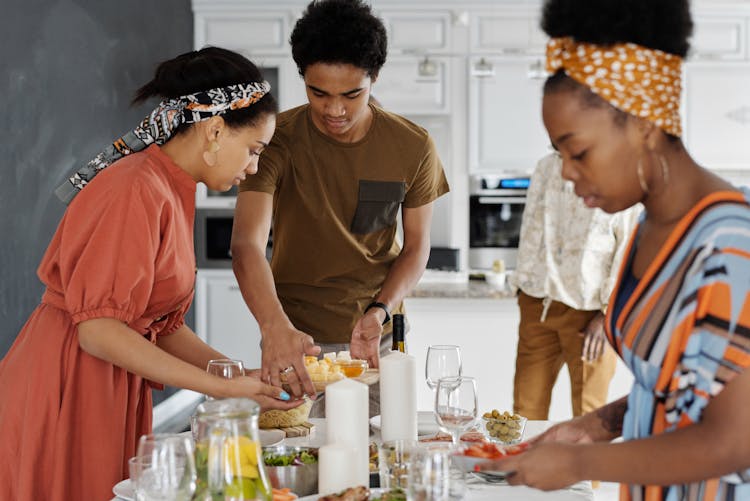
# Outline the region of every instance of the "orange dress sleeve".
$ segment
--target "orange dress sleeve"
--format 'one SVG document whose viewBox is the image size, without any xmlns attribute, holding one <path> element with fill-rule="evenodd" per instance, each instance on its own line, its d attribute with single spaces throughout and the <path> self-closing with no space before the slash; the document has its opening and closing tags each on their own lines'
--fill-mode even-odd
<svg viewBox="0 0 750 501">
<path fill-rule="evenodd" d="M 147 308 L 154 283 L 156 257 L 160 249 L 160 203 L 143 179 L 136 179 L 126 185 L 118 187 L 115 182 L 82 192 L 69 207 L 48 250 L 46 270 L 40 270 L 40 276 L 44 274 L 56 277 L 65 301 L 66 308 L 75 323 L 94 318 L 114 318 L 129 324 L 143 315 Z"/>
</svg>

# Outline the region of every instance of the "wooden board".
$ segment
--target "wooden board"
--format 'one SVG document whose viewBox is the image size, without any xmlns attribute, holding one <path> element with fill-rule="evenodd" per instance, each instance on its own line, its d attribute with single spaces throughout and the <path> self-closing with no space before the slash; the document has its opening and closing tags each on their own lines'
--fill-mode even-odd
<svg viewBox="0 0 750 501">
<path fill-rule="evenodd" d="M 302 423 L 302 425 L 284 428 L 278 428 L 285 433 L 287 438 L 291 438 L 295 437 L 306 436 L 310 434 L 314 431 L 315 425 L 309 422 Z"/>
</svg>

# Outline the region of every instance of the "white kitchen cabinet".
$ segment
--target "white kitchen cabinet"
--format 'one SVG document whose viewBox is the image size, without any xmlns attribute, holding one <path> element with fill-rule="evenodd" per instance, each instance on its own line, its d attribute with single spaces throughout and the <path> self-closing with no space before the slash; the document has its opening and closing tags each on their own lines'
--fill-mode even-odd
<svg viewBox="0 0 750 501">
<path fill-rule="evenodd" d="M 419 410 L 432 410 L 434 394 L 424 382 L 424 371 L 427 349 L 430 344 L 454 344 L 460 346 L 463 362 L 463 375 L 477 377 L 480 411 L 496 408 L 501 411 L 513 409 L 513 380 L 515 369 L 518 325 L 520 317 L 516 299 L 406 298 L 406 314 L 410 327 L 406 340 L 408 353 L 417 359 L 417 405 Z M 553 389 L 549 419 L 557 421 L 572 418 L 569 376 L 564 366 Z M 634 378 L 619 360 L 616 372 L 610 385 L 608 401 L 616 400 L 629 393 Z"/>
<path fill-rule="evenodd" d="M 541 115 L 542 91 L 545 76 L 541 70 L 542 60 L 534 56 L 512 57 L 486 57 L 472 57 L 469 67 L 469 169 L 470 173 L 530 172 L 538 160 L 548 152 L 550 142 L 543 124 Z"/>
<path fill-rule="evenodd" d="M 747 20 L 743 17 L 716 16 L 709 15 L 695 18 L 694 27 L 694 33 L 691 39 L 691 47 L 690 56 L 692 60 L 707 59 L 735 60 L 745 58 L 747 54 Z"/>
<path fill-rule="evenodd" d="M 699 163 L 711 169 L 741 169 L 750 170 L 750 150 L 747 145 L 750 132 L 750 63 L 692 62 L 686 65 L 685 73 L 684 118 L 684 141 L 689 151 Z"/>
<path fill-rule="evenodd" d="M 509 6 L 504 8 L 491 11 L 477 11 L 472 13 L 470 23 L 470 52 L 475 53 L 496 53 L 501 52 L 514 54 L 543 54 L 547 38 L 539 26 L 539 6 L 524 6 L 514 9 Z"/>
<path fill-rule="evenodd" d="M 428 57 L 390 57 L 383 67 L 373 87 L 373 94 L 381 103 L 385 109 L 395 111 L 402 115 L 443 114 L 450 112 L 449 101 L 449 82 L 447 78 L 448 73 L 449 59 L 432 56 Z"/>
<path fill-rule="evenodd" d="M 428 51 L 434 53 L 448 50 L 451 46 L 452 13 L 448 11 L 433 9 L 424 9 L 422 10 L 385 10 L 377 12 L 384 24 L 388 34 L 388 45 L 390 53 L 419 53 Z"/>
<path fill-rule="evenodd" d="M 247 9 L 243 10 L 229 9 L 216 9 L 209 12 L 201 11 L 196 11 L 194 22 L 194 40 L 196 49 L 208 45 L 226 48 L 247 54 L 251 56 L 257 53 L 286 53 L 290 51 L 288 43 L 290 32 L 290 25 L 293 18 L 291 11 L 267 11 L 260 9 Z"/>
<path fill-rule="evenodd" d="M 196 333 L 206 342 L 229 357 L 242 360 L 247 368 L 259 368 L 261 363 L 260 330 L 257 322 L 244 302 L 238 284 L 231 270 L 199 270 L 196 281 L 195 308 Z"/>
</svg>

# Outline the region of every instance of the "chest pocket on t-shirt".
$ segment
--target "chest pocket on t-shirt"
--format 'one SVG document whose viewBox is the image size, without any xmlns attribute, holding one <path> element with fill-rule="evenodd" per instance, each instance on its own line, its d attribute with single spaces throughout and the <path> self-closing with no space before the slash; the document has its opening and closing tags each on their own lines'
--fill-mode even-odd
<svg viewBox="0 0 750 501">
<path fill-rule="evenodd" d="M 395 224 L 399 206 L 404 201 L 406 182 L 396 181 L 381 181 L 359 180 L 358 202 L 351 226 L 352 233 L 363 234 L 377 231 Z"/>
</svg>

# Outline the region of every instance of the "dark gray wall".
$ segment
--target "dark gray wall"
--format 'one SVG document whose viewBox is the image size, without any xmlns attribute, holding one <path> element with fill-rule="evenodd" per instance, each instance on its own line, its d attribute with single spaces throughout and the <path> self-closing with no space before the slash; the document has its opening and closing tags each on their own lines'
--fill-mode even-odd
<svg viewBox="0 0 750 501">
<path fill-rule="evenodd" d="M 0 4 L 0 140 L 0 358 L 6 353 L 29 315 L 38 303 L 43 290 L 35 272 L 65 207 L 52 193 L 74 168 L 86 162 L 109 142 L 136 125 L 153 105 L 129 108 L 129 101 L 137 88 L 152 77 L 156 63 L 192 49 L 192 14 L 189 0 L 3 0 Z"/>
</svg>

